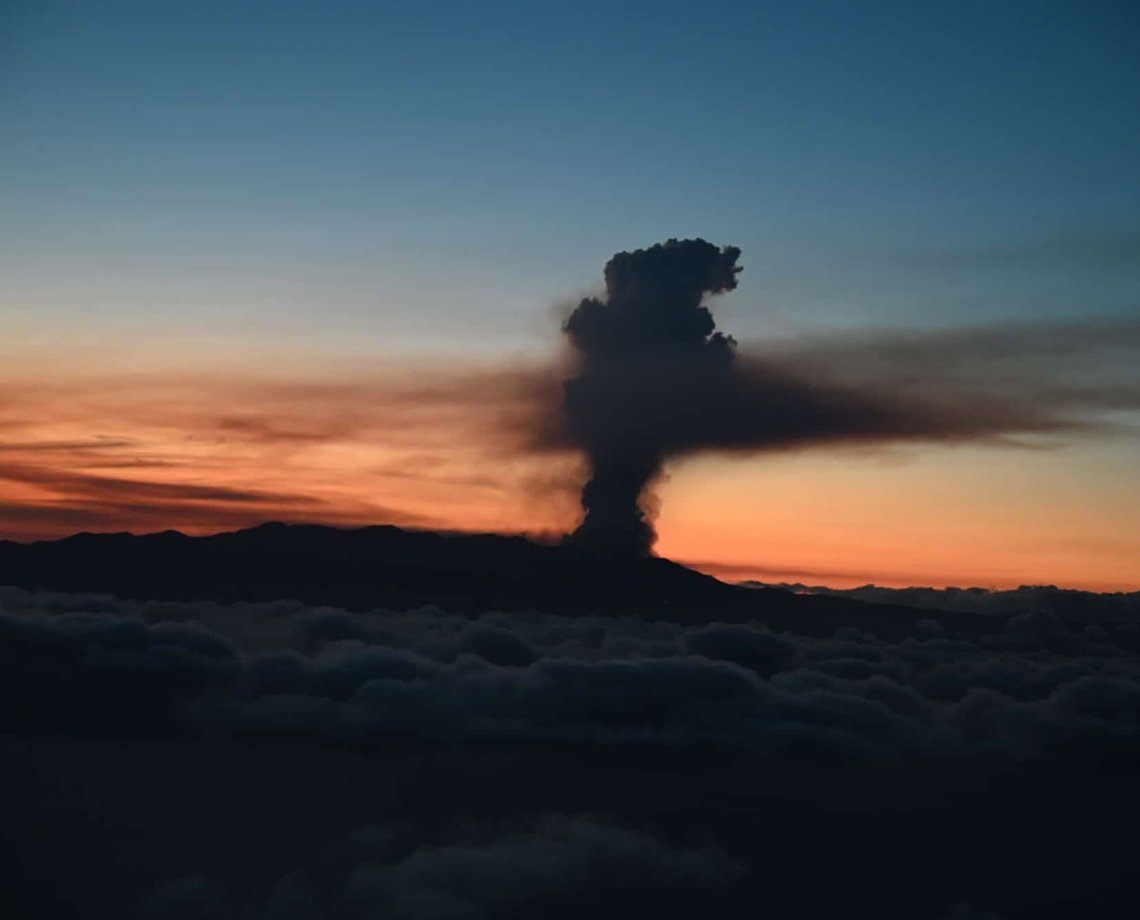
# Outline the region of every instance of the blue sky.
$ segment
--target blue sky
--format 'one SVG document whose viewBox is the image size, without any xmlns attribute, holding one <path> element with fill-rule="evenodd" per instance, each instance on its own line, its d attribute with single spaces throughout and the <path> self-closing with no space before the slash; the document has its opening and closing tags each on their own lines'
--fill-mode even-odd
<svg viewBox="0 0 1140 920">
<path fill-rule="evenodd" d="M 744 249 L 742 290 L 717 310 L 723 326 L 744 339 L 799 330 L 1136 313 L 1140 278 L 1140 15 L 1127 3 L 472 3 L 106 2 L 17 3 L 8 13 L 0 95 L 3 269 L 8 281 L 0 306 L 15 330 L 110 328 L 137 332 L 367 337 L 376 349 L 491 350 L 522 348 L 557 337 L 550 307 L 596 282 L 610 253 L 675 236 L 701 236 Z"/>
</svg>

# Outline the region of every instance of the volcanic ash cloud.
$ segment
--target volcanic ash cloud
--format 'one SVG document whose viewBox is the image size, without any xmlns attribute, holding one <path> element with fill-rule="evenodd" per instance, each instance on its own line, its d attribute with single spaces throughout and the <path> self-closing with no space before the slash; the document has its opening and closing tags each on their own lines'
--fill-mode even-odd
<svg viewBox="0 0 1140 920">
<path fill-rule="evenodd" d="M 645 555 L 651 550 L 655 535 L 645 496 L 685 427 L 684 406 L 675 406 L 680 415 L 668 419 L 652 407 L 661 394 L 663 376 L 701 390 L 728 374 L 734 360 L 735 340 L 716 331 L 712 315 L 702 303 L 704 296 L 736 288 L 738 247 L 717 247 L 703 240 L 671 240 L 639 251 L 618 253 L 605 266 L 606 297 L 583 299 L 562 327 L 580 357 L 579 374 L 565 383 L 564 406 L 569 437 L 586 455 L 591 472 L 580 496 L 586 517 L 569 539 L 572 544 L 589 550 L 617 554 Z"/>
<path fill-rule="evenodd" d="M 740 249 L 699 240 L 675 240 L 614 256 L 605 266 L 605 298 L 584 298 L 562 326 L 578 358 L 573 377 L 564 383 L 561 408 L 546 406 L 537 441 L 547 448 L 579 450 L 586 458 L 589 474 L 580 496 L 585 518 L 567 542 L 583 550 L 611 555 L 649 555 L 655 542 L 653 485 L 668 460 L 709 450 L 749 455 L 791 450 L 910 443 L 1000 442 L 1033 444 L 1037 438 L 1117 431 L 1103 413 L 1140 406 L 1140 390 L 1112 378 L 1107 346 L 1135 349 L 1136 326 L 1124 324 L 1071 329 L 941 331 L 917 338 L 884 331 L 831 348 L 809 342 L 797 350 L 737 349 L 736 341 L 718 330 L 704 299 L 736 287 Z M 1087 368 L 1088 386 L 1057 388 L 1056 354 L 1071 351 L 1076 341 L 1086 365 L 1099 353 L 1100 365 Z"/>
</svg>

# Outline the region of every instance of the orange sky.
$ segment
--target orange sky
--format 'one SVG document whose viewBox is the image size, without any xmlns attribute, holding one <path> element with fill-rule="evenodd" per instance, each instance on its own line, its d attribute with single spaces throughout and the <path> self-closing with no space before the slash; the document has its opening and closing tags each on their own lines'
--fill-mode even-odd
<svg viewBox="0 0 1140 920">
<path fill-rule="evenodd" d="M 749 460 L 702 459 L 681 470 L 662 488 L 661 553 L 713 564 L 704 568 L 722 577 L 844 586 L 864 584 L 1003 587 L 1045 583 L 1096 590 L 1136 590 L 1140 583 L 1140 505 L 1131 453 L 1078 448 L 1047 450 L 1012 450 L 993 447 L 907 448 L 864 453 L 787 455 Z M 1073 484 L 1073 465 L 1082 469 L 1088 481 Z"/>
<path fill-rule="evenodd" d="M 558 382 L 549 369 L 400 361 L 367 364 L 266 360 L 235 373 L 223 356 L 175 360 L 170 355 L 120 354 L 115 367 L 24 350 L 5 365 L 0 413 L 0 537 L 21 540 L 52 538 L 83 530 L 214 532 L 274 519 L 352 525 L 379 523 L 476 530 L 558 532 L 574 525 L 581 464 L 574 456 L 528 450 L 525 425 L 536 404 L 529 394 Z M 1049 449 L 978 446 L 827 450 L 730 459 L 706 456 L 673 465 L 660 488 L 659 552 L 724 577 L 846 586 L 864 583 L 1005 586 L 1042 582 L 1098 590 L 1140 589 L 1140 511 L 1132 449 L 1112 443 L 1058 445 Z"/>
</svg>

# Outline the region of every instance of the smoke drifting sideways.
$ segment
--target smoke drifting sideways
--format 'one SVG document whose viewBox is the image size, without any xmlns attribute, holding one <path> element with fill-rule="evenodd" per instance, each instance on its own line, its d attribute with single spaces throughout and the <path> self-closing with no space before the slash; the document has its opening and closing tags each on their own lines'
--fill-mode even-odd
<svg viewBox="0 0 1140 920">
<path fill-rule="evenodd" d="M 688 380 L 690 386 L 724 387 L 733 362 L 736 341 L 715 331 L 715 322 L 701 298 L 735 288 L 740 250 L 734 247 L 719 248 L 703 240 L 672 240 L 646 249 L 616 254 L 605 266 L 606 299 L 584 298 L 562 327 L 582 360 L 578 375 L 565 383 L 564 405 L 569 437 L 585 452 L 591 472 L 580 496 L 586 517 L 568 541 L 577 547 L 619 555 L 646 555 L 651 549 L 656 536 L 646 505 L 646 489 L 661 473 L 664 460 L 678 446 L 659 413 L 646 413 L 667 378 Z"/>
<path fill-rule="evenodd" d="M 588 463 L 588 478 L 580 495 L 585 518 L 566 543 L 585 551 L 609 555 L 650 555 L 655 541 L 653 487 L 668 460 L 704 451 L 757 453 L 825 446 L 848 446 L 919 442 L 970 442 L 1069 433 L 1098 427 L 1088 412 L 1138 405 L 1133 387 L 1112 388 L 1102 393 L 1029 392 L 1000 379 L 979 387 L 976 366 L 964 381 L 954 362 L 962 343 L 937 341 L 918 369 L 900 360 L 902 367 L 861 366 L 891 342 L 869 342 L 860 352 L 780 354 L 758 349 L 740 352 L 734 339 L 718 330 L 704 299 L 736 288 L 740 250 L 732 246 L 718 247 L 704 240 L 671 240 L 646 249 L 616 254 L 605 266 L 606 297 L 583 299 L 562 326 L 578 360 L 572 377 L 564 382 L 561 411 L 548 412 L 539 440 L 545 448 L 581 450 Z"/>
</svg>

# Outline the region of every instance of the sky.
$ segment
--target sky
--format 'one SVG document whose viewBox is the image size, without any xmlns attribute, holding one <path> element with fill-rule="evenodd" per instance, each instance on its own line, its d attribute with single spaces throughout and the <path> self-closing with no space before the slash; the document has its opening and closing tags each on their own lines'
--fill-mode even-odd
<svg viewBox="0 0 1140 920">
<path fill-rule="evenodd" d="M 1001 328 L 1015 344 L 1048 329 L 1054 378 L 1016 348 L 979 353 L 975 376 L 988 381 L 1034 366 L 1035 394 L 1085 386 L 1118 395 L 1081 409 L 1080 423 L 1048 437 L 691 456 L 669 466 L 659 489 L 658 551 L 723 576 L 831 584 L 1057 584 L 1101 590 L 1140 589 L 1140 468 L 1136 433 L 1140 252 L 1140 18 L 1129 2 L 516 3 L 257 2 L 12 2 L 0 14 L 0 538 L 37 540 L 83 530 L 210 532 L 275 519 L 554 533 L 573 527 L 581 462 L 571 455 L 529 452 L 505 434 L 521 424 L 520 391 L 558 387 L 562 317 L 598 285 L 610 255 L 679 236 L 741 248 L 739 288 L 709 302 L 720 326 L 747 349 L 826 354 L 838 344 L 961 335 L 954 358 L 958 383 L 970 377 L 969 354 Z M 1117 330 L 1088 346 L 1087 328 Z M 947 372 L 935 351 L 928 376 Z"/>
</svg>

